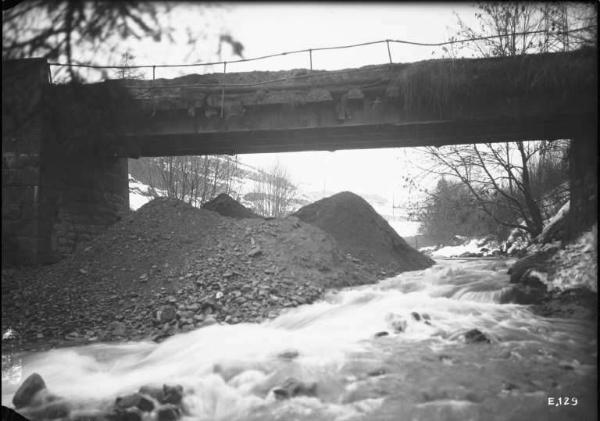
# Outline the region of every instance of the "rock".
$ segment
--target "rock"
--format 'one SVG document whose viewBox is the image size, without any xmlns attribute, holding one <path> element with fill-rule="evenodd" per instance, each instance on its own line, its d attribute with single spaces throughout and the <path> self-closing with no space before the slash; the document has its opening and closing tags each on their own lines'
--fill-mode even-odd
<svg viewBox="0 0 600 421">
<path fill-rule="evenodd" d="M 401 316 L 400 316 L 393 314 L 389 314 L 386 318 L 390 326 L 393 330 L 394 332 L 398 333 L 403 332 L 406 330 L 407 326 L 407 321 Z"/>
<path fill-rule="evenodd" d="M 218 304 L 212 299 L 208 298 L 201 303 L 201 312 L 207 314 L 211 314 L 215 312 L 218 308 Z"/>
<path fill-rule="evenodd" d="M 161 307 L 159 311 L 157 313 L 157 320 L 161 323 L 167 323 L 175 319 L 177 314 L 176 315 L 176 310 L 174 306 L 168 305 L 166 305 Z"/>
<path fill-rule="evenodd" d="M 509 268 L 507 273 L 510 275 L 510 283 L 519 283 L 523 275 L 528 271 L 532 269 L 539 271 L 545 272 L 548 266 L 548 261 L 551 257 L 559 248 L 552 248 L 525 257 L 515 262 L 513 266 Z"/>
<path fill-rule="evenodd" d="M 501 303 L 515 303 L 525 305 L 542 303 L 547 297 L 548 289 L 545 283 L 540 280 L 543 276 L 536 271 L 529 268 L 526 273 L 522 275 L 519 283 L 513 286 L 513 288 L 503 295 L 500 300 Z"/>
<path fill-rule="evenodd" d="M 465 252 L 461 254 L 457 257 L 466 258 L 470 258 L 483 257 L 483 253 L 473 252 Z"/>
<path fill-rule="evenodd" d="M 294 378 L 287 378 L 281 386 L 273 390 L 274 395 L 277 400 L 289 399 L 298 396 L 316 396 L 317 383 L 305 383 L 298 380 Z"/>
<path fill-rule="evenodd" d="M 116 322 L 112 322 L 109 326 L 109 329 L 114 336 L 125 336 L 126 334 L 126 326 L 123 322 L 115 321 Z"/>
<path fill-rule="evenodd" d="M 173 405 L 167 405 L 160 407 L 157 411 L 157 421 L 173 421 L 177 420 L 180 416 L 180 412 L 179 408 Z"/>
<path fill-rule="evenodd" d="M 214 316 L 209 314 L 206 317 L 201 323 L 196 326 L 199 327 L 205 327 L 210 326 L 214 324 L 218 323 L 215 317 Z"/>
<path fill-rule="evenodd" d="M 164 392 L 164 388 L 150 385 L 145 385 L 147 386 L 143 386 L 139 389 L 138 394 L 149 396 L 159 402 L 164 402 L 165 396 Z"/>
<path fill-rule="evenodd" d="M 532 306 L 533 311 L 537 314 L 547 317 L 554 317 L 573 318 L 593 320 L 597 320 L 598 311 L 598 297 L 597 293 L 592 291 L 587 288 L 575 288 L 562 291 L 553 291 L 548 294 L 548 299 L 540 304 Z"/>
<path fill-rule="evenodd" d="M 411 315 L 416 321 L 420 321 L 421 320 L 421 316 L 416 312 L 412 312 Z"/>
<path fill-rule="evenodd" d="M 390 334 L 386 331 L 381 331 L 376 333 L 375 333 L 374 337 L 380 337 L 387 336 Z"/>
<path fill-rule="evenodd" d="M 37 407 L 49 404 L 48 403 L 56 401 L 60 399 L 59 397 L 55 395 L 50 393 L 47 389 L 42 389 L 34 394 L 28 405 L 30 407 Z"/>
<path fill-rule="evenodd" d="M 12 402 L 16 409 L 29 405 L 32 399 L 36 393 L 46 388 L 45 382 L 39 374 L 33 373 L 23 382 L 16 392 L 13 398 Z"/>
<path fill-rule="evenodd" d="M 483 333 L 480 330 L 476 329 L 472 329 L 468 331 L 464 334 L 465 343 L 469 344 L 476 343 L 489 343 L 491 342 L 489 338 Z"/>
<path fill-rule="evenodd" d="M 122 397 L 116 398 L 115 405 L 117 408 L 124 409 L 135 407 L 139 409 L 144 412 L 150 412 L 154 409 L 154 405 L 152 401 L 146 397 L 138 393 L 133 394 Z"/>
<path fill-rule="evenodd" d="M 296 358 L 299 356 L 299 352 L 296 350 L 286 350 L 277 355 L 277 357 L 283 359 L 287 360 L 291 360 Z"/>
<path fill-rule="evenodd" d="M 180 385 L 172 386 L 164 384 L 163 387 L 164 399 L 160 403 L 168 403 L 178 405 L 181 403 L 183 396 L 183 387 Z"/>
<path fill-rule="evenodd" d="M 65 401 L 61 400 L 62 401 L 55 401 L 42 406 L 30 409 L 23 409 L 22 411 L 23 415 L 30 419 L 35 420 L 47 420 L 62 419 L 67 418 L 71 410 L 71 406 Z"/>
<path fill-rule="evenodd" d="M 262 254 L 262 251 L 260 247 L 258 246 L 252 248 L 247 254 L 248 257 L 254 257 L 258 256 Z"/>
<path fill-rule="evenodd" d="M 367 374 L 367 376 L 371 377 L 380 376 L 386 374 L 386 370 L 383 368 L 380 368 L 369 371 Z"/>
</svg>

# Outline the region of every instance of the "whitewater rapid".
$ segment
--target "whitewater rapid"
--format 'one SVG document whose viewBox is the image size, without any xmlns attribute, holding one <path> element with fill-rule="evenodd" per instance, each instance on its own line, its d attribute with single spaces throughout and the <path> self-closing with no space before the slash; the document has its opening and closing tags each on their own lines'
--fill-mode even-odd
<svg viewBox="0 0 600 421">
<path fill-rule="evenodd" d="M 443 261 L 424 271 L 408 272 L 372 285 L 350 288 L 328 293 L 321 301 L 291 309 L 275 319 L 258 324 L 215 325 L 176 335 L 159 344 L 148 342 L 90 345 L 14 356 L 21 365 L 8 376 L 3 366 L 2 405 L 12 406 L 11 399 L 21 381 L 35 371 L 42 376 L 51 392 L 90 407 L 136 391 L 143 385 L 180 384 L 184 389 L 185 420 L 305 420 L 394 419 L 401 415 L 410 419 L 451 419 L 455 416 L 478 419 L 491 410 L 501 420 L 501 402 L 522 408 L 526 418 L 530 407 L 544 412 L 546 398 L 556 384 L 570 387 L 569 393 L 584 393 L 595 378 L 596 341 L 594 327 L 582 321 L 537 317 L 524 306 L 498 303 L 509 287 L 506 262 L 501 260 Z M 284 401 L 276 400 L 271 391 L 289 377 L 317 384 L 317 397 L 299 397 Z M 471 329 L 479 329 L 491 340 L 490 344 L 466 344 L 463 333 Z M 391 325 L 392 320 L 406 321 L 404 332 L 395 333 Z M 297 351 L 297 358 L 281 358 L 281 353 Z M 376 332 L 388 331 L 388 336 L 375 337 Z"/>
</svg>

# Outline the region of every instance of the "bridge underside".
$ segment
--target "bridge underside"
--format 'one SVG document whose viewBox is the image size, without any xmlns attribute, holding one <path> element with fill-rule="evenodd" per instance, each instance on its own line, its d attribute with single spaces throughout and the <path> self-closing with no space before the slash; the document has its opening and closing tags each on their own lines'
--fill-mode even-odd
<svg viewBox="0 0 600 421">
<path fill-rule="evenodd" d="M 374 124 L 348 125 L 341 127 L 329 127 L 290 129 L 248 130 L 206 133 L 195 133 L 132 135 L 122 138 L 126 145 L 121 154 L 137 157 L 222 154 L 237 154 L 304 151 L 330 151 L 352 149 L 434 146 L 514 141 L 519 140 L 552 140 L 570 138 L 584 126 L 594 124 L 593 115 L 557 115 L 551 117 L 490 119 L 478 121 L 441 121 L 389 124 Z"/>
</svg>

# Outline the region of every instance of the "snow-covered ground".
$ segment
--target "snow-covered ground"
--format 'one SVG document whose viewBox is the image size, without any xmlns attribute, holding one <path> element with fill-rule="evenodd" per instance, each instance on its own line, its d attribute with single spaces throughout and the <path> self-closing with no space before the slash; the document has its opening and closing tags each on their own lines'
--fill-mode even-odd
<svg viewBox="0 0 600 421">
<path fill-rule="evenodd" d="M 166 196 L 166 191 L 158 189 L 154 189 L 147 185 L 137 180 L 129 174 L 129 205 L 131 210 L 136 210 L 145 204 L 157 197 Z"/>
<path fill-rule="evenodd" d="M 446 246 L 432 252 L 432 257 L 441 257 L 446 258 L 459 256 L 464 253 L 478 253 L 480 248 L 477 244 L 479 239 L 473 239 L 465 244 L 456 246 Z"/>
<path fill-rule="evenodd" d="M 574 241 L 558 251 L 553 259 L 558 270 L 552 278 L 550 287 L 562 290 L 577 287 L 586 287 L 597 293 L 597 223 L 592 229 L 584 233 Z"/>
<path fill-rule="evenodd" d="M 402 237 L 409 237 L 417 235 L 420 226 L 420 222 L 409 221 L 395 220 L 386 218 L 386 216 L 382 215 L 387 221 L 394 230 Z"/>
</svg>

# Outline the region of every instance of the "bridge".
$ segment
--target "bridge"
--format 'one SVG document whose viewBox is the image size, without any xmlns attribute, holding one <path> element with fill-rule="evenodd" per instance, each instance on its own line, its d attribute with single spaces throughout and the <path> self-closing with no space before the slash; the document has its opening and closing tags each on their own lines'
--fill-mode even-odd
<svg viewBox="0 0 600 421">
<path fill-rule="evenodd" d="M 596 159 L 597 93 L 596 50 L 581 50 L 572 52 L 479 59 L 443 59 L 404 64 L 390 64 L 335 71 L 292 70 L 288 71 L 189 75 L 173 79 L 139 80 L 109 80 L 93 84 L 51 85 L 47 62 L 38 59 L 3 62 L 3 249 L 14 249 L 13 261 L 35 263 L 52 260 L 116 221 L 127 208 L 127 157 L 222 154 L 428 146 L 470 143 L 569 138 L 574 139 L 571 158 L 573 209 L 584 209 L 595 195 Z"/>
</svg>

